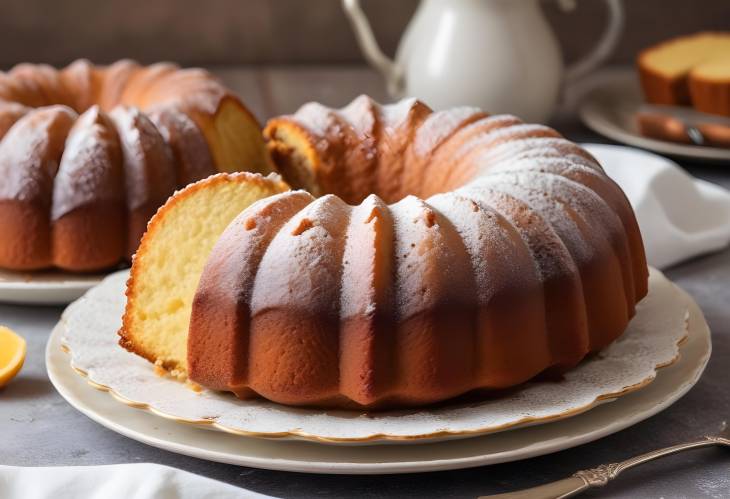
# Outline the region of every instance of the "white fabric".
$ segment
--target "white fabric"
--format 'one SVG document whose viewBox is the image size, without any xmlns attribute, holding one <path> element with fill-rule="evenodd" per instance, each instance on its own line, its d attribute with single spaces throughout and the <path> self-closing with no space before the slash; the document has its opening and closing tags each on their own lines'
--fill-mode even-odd
<svg viewBox="0 0 730 499">
<path fill-rule="evenodd" d="M 724 248 L 730 241 L 730 191 L 711 183 L 692 177 L 671 160 L 648 152 L 628 147 L 597 144 L 582 144 L 603 166 L 607 174 L 621 186 L 634 208 L 642 234 L 649 264 L 658 268 L 663 268 L 695 256 Z"/>
<path fill-rule="evenodd" d="M 264 499 L 270 497 L 170 467 L 147 463 L 99 466 L 59 467 L 22 467 L 0 466 L 0 498 L 5 499 L 215 499 L 243 498 Z"/>
</svg>

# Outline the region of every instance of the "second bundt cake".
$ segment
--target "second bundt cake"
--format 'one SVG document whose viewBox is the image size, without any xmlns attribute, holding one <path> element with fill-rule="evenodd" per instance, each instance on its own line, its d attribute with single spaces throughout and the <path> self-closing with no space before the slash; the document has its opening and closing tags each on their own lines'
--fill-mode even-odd
<svg viewBox="0 0 730 499">
<path fill-rule="evenodd" d="M 177 188 L 220 171 L 271 171 L 258 123 L 240 101 L 209 73 L 199 69 L 181 69 L 173 64 L 162 63 L 144 67 L 126 60 L 101 68 L 81 59 L 60 71 L 45 65 L 20 64 L 7 73 L 0 73 L 0 267 L 15 270 L 32 270 L 53 267 L 74 271 L 90 271 L 110 267 L 133 255 L 150 217 Z"/>
<path fill-rule="evenodd" d="M 271 120 L 265 131 L 276 164 L 289 182 L 306 189 L 276 194 L 256 202 L 234 218 L 207 255 L 207 244 L 199 252 L 206 266 L 180 270 L 181 279 L 199 282 L 193 301 L 169 308 L 188 319 L 165 333 L 187 342 L 186 361 L 166 362 L 163 352 L 147 351 L 144 356 L 208 388 L 230 391 L 243 398 L 260 396 L 283 404 L 337 408 L 376 409 L 432 404 L 475 390 L 500 389 L 520 384 L 545 371 L 562 372 L 621 336 L 639 301 L 647 292 L 648 272 L 640 233 L 632 209 L 623 193 L 587 152 L 545 126 L 523 124 L 513 116 L 491 116 L 471 107 L 435 112 L 412 98 L 384 107 L 362 96 L 341 110 L 310 103 L 294 115 Z M 131 318 L 172 313 L 160 302 L 150 311 L 137 296 L 158 272 L 135 269 L 153 250 L 143 246 L 131 271 L 121 344 L 132 351 L 141 350 L 135 336 L 144 329 Z"/>
</svg>

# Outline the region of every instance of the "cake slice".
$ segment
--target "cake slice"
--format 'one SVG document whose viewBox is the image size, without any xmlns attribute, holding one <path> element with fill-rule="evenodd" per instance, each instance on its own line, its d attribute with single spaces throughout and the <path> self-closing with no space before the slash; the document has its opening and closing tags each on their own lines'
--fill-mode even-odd
<svg viewBox="0 0 730 499">
<path fill-rule="evenodd" d="M 703 63 L 730 54 L 730 33 L 716 32 L 705 32 L 673 39 L 646 49 L 639 54 L 637 62 L 642 87 L 647 101 L 654 104 L 679 105 L 685 105 L 691 102 L 688 84 L 688 77 L 693 68 Z"/>
<path fill-rule="evenodd" d="M 127 288 L 127 302 L 120 332 L 120 345 L 130 351 L 138 354 L 181 379 L 186 377 L 187 334 L 192 302 L 201 273 L 209 254 L 220 235 L 237 214 L 257 200 L 288 190 L 288 186 L 275 173 L 266 177 L 257 174 L 243 173 L 221 173 L 192 184 L 174 194 L 157 212 L 151 220 L 134 258 Z"/>
<path fill-rule="evenodd" d="M 698 65 L 691 70 L 689 77 L 689 86 L 692 103 L 695 109 L 708 113 L 730 116 L 730 46 L 725 55 Z"/>
</svg>

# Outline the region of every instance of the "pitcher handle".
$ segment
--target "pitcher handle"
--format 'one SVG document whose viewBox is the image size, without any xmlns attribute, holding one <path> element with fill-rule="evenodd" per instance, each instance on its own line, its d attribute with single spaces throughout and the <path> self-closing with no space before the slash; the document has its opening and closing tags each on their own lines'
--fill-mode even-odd
<svg viewBox="0 0 730 499">
<path fill-rule="evenodd" d="M 359 0 L 342 0 L 343 8 L 353 28 L 360 48 L 367 62 L 381 73 L 385 79 L 388 91 L 393 96 L 397 96 L 401 94 L 404 88 L 404 73 L 402 67 L 382 52 L 376 40 L 368 20 L 360 5 Z"/>
<path fill-rule="evenodd" d="M 613 51 L 624 28 L 625 18 L 622 0 L 604 0 L 609 10 L 609 18 L 608 23 L 602 34 L 601 38 L 592 51 L 582 58 L 572 64 L 566 69 L 565 76 L 566 83 L 572 82 L 590 72 L 605 60 Z M 565 10 L 570 10 L 575 7 L 575 0 L 560 0 L 559 4 Z"/>
</svg>

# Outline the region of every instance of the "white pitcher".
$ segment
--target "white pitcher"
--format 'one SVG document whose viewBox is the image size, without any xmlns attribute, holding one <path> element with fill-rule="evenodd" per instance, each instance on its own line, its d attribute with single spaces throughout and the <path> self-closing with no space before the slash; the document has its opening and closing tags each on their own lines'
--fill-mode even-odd
<svg viewBox="0 0 730 499">
<path fill-rule="evenodd" d="M 492 113 L 512 113 L 529 122 L 545 122 L 555 107 L 563 81 L 575 79 L 596 67 L 611 53 L 623 28 L 623 8 L 620 0 L 605 0 L 610 12 L 609 21 L 600 41 L 588 55 L 564 70 L 558 43 L 539 6 L 539 0 L 422 0 L 401 41 L 394 62 L 380 50 L 367 19 L 357 0 L 342 0 L 343 6 L 352 24 L 361 48 L 368 62 L 384 75 L 391 97 L 416 96 L 437 110 L 459 105 L 477 106 Z M 575 7 L 573 0 L 561 0 L 560 5 L 567 10 Z"/>
</svg>

